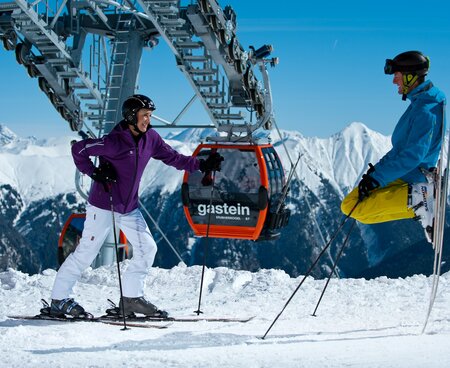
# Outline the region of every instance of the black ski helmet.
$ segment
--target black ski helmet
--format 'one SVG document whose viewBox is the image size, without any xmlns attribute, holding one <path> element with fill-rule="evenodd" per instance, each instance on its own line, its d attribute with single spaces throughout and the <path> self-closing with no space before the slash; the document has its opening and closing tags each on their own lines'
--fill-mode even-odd
<svg viewBox="0 0 450 368">
<path fill-rule="evenodd" d="M 139 110 L 144 108 L 153 111 L 156 109 L 154 102 L 148 97 L 144 95 L 136 94 L 129 97 L 123 102 L 122 109 L 122 115 L 125 120 L 128 124 L 137 125 L 137 113 Z"/>
<path fill-rule="evenodd" d="M 386 59 L 384 70 L 385 74 L 393 75 L 396 71 L 402 73 L 403 79 L 403 99 L 406 100 L 406 95 L 414 84 L 420 79 L 423 81 L 428 72 L 430 63 L 429 58 L 425 56 L 419 51 L 407 51 L 398 55 L 393 59 Z"/>
</svg>

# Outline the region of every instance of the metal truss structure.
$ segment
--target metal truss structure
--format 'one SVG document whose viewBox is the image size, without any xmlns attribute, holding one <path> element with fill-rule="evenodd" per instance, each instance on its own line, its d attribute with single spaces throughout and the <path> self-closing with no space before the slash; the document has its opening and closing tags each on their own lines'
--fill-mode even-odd
<svg viewBox="0 0 450 368">
<path fill-rule="evenodd" d="M 239 41 L 236 32 L 236 15 L 231 6 L 221 7 L 216 0 L 189 1 L 185 6 L 178 0 L 15 0 L 0 2 L 0 39 L 5 49 L 14 52 L 17 62 L 25 67 L 29 76 L 37 79 L 39 87 L 47 96 L 54 107 L 69 124 L 72 130 L 79 131 L 84 127 L 97 129 L 99 135 L 110 131 L 121 118 L 121 105 L 125 98 L 136 92 L 141 58 L 144 49 L 156 47 L 160 40 L 164 40 L 174 55 L 176 65 L 189 82 L 195 93 L 189 102 L 172 122 L 156 117 L 162 123 L 156 127 L 214 127 L 227 134 L 227 140 L 232 140 L 235 133 L 250 135 L 258 128 L 270 129 L 273 121 L 272 103 L 267 65 L 276 66 L 278 58 L 269 58 L 272 49 L 269 45 L 245 50 Z M 178 125 L 181 117 L 195 100 L 200 100 L 210 119 L 207 125 Z"/>
</svg>

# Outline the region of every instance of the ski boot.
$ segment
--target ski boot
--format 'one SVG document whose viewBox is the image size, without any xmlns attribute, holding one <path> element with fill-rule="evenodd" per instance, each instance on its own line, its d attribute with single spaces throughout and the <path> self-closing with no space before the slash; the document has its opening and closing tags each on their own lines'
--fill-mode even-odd
<svg viewBox="0 0 450 368">
<path fill-rule="evenodd" d="M 88 319 L 93 318 L 91 314 L 86 312 L 82 306 L 81 306 L 71 298 L 68 298 L 60 300 L 52 299 L 50 307 L 50 313 L 49 311 L 50 316 L 59 317 L 69 317 L 81 319 Z"/>
<path fill-rule="evenodd" d="M 137 297 L 131 298 L 127 297 L 123 297 L 123 306 L 125 310 L 126 316 L 133 316 L 136 314 L 142 314 L 148 317 L 160 318 L 165 319 L 163 318 L 168 318 L 168 313 L 165 311 L 159 309 L 154 305 L 148 301 L 143 297 Z M 119 304 L 119 314 L 123 316 L 122 307 L 122 299 Z"/>
<path fill-rule="evenodd" d="M 408 201 L 409 207 L 412 208 L 416 216 L 415 219 L 419 220 L 424 230 L 428 242 L 433 243 L 434 210 L 434 183 L 427 182 L 429 183 L 419 183 L 413 184 L 409 186 Z"/>
</svg>

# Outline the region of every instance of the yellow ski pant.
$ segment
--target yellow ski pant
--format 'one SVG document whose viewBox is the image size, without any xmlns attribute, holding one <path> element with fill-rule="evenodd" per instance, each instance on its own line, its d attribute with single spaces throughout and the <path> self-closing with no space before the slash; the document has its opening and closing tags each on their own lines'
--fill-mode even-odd
<svg viewBox="0 0 450 368">
<path fill-rule="evenodd" d="M 369 196 L 362 200 L 352 212 L 351 217 L 364 224 L 372 224 L 410 218 L 414 218 L 416 213 L 410 208 L 408 208 L 408 184 L 402 180 L 398 179 L 385 187 L 376 189 L 371 192 Z M 344 214 L 348 215 L 358 201 L 359 190 L 356 186 L 344 199 L 341 204 L 341 209 Z"/>
</svg>

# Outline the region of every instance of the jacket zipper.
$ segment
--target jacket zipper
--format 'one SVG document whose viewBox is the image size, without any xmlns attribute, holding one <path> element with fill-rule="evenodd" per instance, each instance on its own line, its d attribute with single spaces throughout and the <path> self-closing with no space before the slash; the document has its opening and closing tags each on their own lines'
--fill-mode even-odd
<svg viewBox="0 0 450 368">
<path fill-rule="evenodd" d="M 127 209 L 128 205 L 129 205 L 130 197 L 133 192 L 135 184 L 136 176 L 137 176 L 138 164 L 139 154 L 138 143 L 140 142 L 135 142 L 135 168 L 132 183 L 132 185 L 126 201 L 124 210 Z"/>
</svg>

